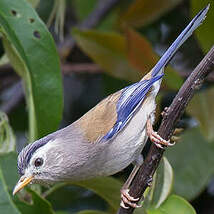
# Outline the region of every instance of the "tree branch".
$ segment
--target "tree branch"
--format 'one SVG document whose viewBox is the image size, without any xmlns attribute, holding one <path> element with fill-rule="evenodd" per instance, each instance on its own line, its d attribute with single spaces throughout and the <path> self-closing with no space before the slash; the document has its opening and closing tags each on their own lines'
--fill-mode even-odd
<svg viewBox="0 0 214 214">
<path fill-rule="evenodd" d="M 99 0 L 98 4 L 88 17 L 81 23 L 78 25 L 76 26 L 80 29 L 88 29 L 92 28 L 96 26 L 104 19 L 111 9 L 115 7 L 120 0 Z M 63 59 L 67 57 L 70 51 L 74 45 L 75 43 L 75 41 L 71 35 L 69 33 L 69 35 L 65 37 L 64 42 L 58 45 L 59 55 L 60 53 L 61 58 L 63 58 Z"/>
<path fill-rule="evenodd" d="M 208 73 L 214 69 L 214 45 L 208 53 L 190 75 L 183 85 L 174 99 L 172 103 L 166 112 L 163 116 L 163 119 L 158 131 L 158 133 L 161 137 L 165 139 L 169 139 L 173 132 L 177 122 L 180 118 L 184 112 L 185 108 L 193 96 L 196 90 L 200 88 L 204 80 Z M 165 150 L 159 148 L 152 144 L 149 152 L 144 162 L 140 168 L 135 178 L 134 179 L 130 188 L 129 194 L 135 198 L 141 198 L 153 176 L 157 168 Z M 120 207 L 117 214 L 130 214 L 134 212 L 134 208 L 125 209 Z"/>
</svg>

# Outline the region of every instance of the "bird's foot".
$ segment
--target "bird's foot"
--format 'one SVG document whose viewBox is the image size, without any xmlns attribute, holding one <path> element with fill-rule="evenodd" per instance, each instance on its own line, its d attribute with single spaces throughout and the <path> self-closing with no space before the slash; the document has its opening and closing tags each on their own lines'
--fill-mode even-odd
<svg viewBox="0 0 214 214">
<path fill-rule="evenodd" d="M 152 123 L 150 117 L 147 121 L 146 127 L 147 133 L 147 134 L 152 142 L 159 148 L 163 149 L 165 145 L 166 146 L 172 146 L 176 143 L 170 143 L 170 140 L 165 140 L 159 135 L 158 134 L 158 133 L 153 130 L 153 128 Z"/>
<path fill-rule="evenodd" d="M 166 146 L 171 146 L 175 145 L 175 142 L 171 143 L 170 144 L 170 140 L 164 140 L 161 136 L 160 138 L 160 134 L 159 136 L 158 133 L 153 130 L 152 130 L 149 136 L 151 141 L 159 148 L 163 149 L 165 145 Z"/>
<path fill-rule="evenodd" d="M 120 206 L 124 208 L 124 209 L 128 209 L 129 207 L 129 206 L 133 208 L 138 208 L 142 206 L 137 204 L 137 203 L 139 200 L 139 198 L 135 198 L 129 195 L 129 189 L 122 189 L 121 192 L 121 201 Z M 128 206 L 124 205 L 126 204 L 130 205 Z"/>
</svg>

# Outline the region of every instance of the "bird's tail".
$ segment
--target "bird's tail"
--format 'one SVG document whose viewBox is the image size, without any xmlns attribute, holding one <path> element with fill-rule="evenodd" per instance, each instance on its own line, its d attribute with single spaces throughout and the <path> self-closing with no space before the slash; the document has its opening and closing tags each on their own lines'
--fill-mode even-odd
<svg viewBox="0 0 214 214">
<path fill-rule="evenodd" d="M 172 44 L 157 63 L 152 70 L 152 75 L 153 77 L 157 75 L 162 74 L 164 68 L 171 59 L 178 49 L 191 35 L 196 28 L 200 26 L 200 25 L 206 17 L 206 15 L 209 9 L 210 5 L 209 3 L 205 8 L 200 11 L 193 19 L 182 32 Z"/>
</svg>

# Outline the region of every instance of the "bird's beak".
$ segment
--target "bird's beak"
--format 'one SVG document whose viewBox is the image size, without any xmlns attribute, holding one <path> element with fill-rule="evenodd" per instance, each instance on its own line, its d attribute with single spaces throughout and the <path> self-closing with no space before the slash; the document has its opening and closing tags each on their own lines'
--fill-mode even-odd
<svg viewBox="0 0 214 214">
<path fill-rule="evenodd" d="M 22 189 L 33 180 L 33 176 L 30 176 L 26 177 L 25 175 L 21 177 L 17 183 L 13 190 L 13 195 L 14 195 L 19 191 Z"/>
</svg>

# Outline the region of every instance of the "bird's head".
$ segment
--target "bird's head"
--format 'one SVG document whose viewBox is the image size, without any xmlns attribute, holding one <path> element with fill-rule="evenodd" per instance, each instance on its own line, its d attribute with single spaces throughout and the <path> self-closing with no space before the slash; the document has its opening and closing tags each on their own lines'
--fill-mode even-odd
<svg viewBox="0 0 214 214">
<path fill-rule="evenodd" d="M 61 156 L 56 151 L 56 145 L 54 137 L 50 135 L 34 142 L 33 143 L 28 145 L 19 153 L 17 166 L 18 164 L 18 171 L 21 177 L 15 187 L 13 191 L 13 194 L 15 194 L 29 183 L 50 183 L 53 178 L 53 177 L 52 173 L 56 174 L 58 164 L 59 164 Z M 54 165 L 55 167 L 56 168 L 52 169 Z M 53 161 L 55 162 L 53 165 Z"/>
</svg>

